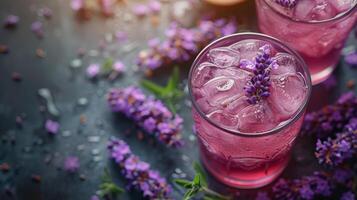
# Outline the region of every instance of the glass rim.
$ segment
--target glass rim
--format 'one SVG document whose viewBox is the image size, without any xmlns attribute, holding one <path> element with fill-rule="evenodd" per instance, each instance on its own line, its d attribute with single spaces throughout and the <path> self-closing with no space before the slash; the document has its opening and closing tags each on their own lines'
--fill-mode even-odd
<svg viewBox="0 0 357 200">
<path fill-rule="evenodd" d="M 251 32 L 246 32 L 242 33 L 237 33 L 222 37 L 212 42 L 203 49 L 200 52 L 196 57 L 190 69 L 188 77 L 188 83 L 189 97 L 196 112 L 198 112 L 201 117 L 215 127 L 223 131 L 234 135 L 248 137 L 257 137 L 264 136 L 276 133 L 284 129 L 290 125 L 295 122 L 303 115 L 306 108 L 310 99 L 312 90 L 312 86 L 311 77 L 307 66 L 305 62 L 301 56 L 293 49 L 279 40 L 271 36 L 259 33 Z M 304 101 L 300 106 L 298 110 L 294 114 L 294 116 L 290 118 L 287 122 L 277 126 L 270 130 L 261 132 L 251 133 L 247 133 L 236 130 L 228 129 L 221 126 L 217 123 L 207 117 L 197 104 L 193 96 L 192 85 L 192 75 L 195 69 L 197 68 L 199 59 L 202 57 L 211 46 L 220 42 L 228 39 L 233 37 L 248 37 L 244 39 L 257 39 L 254 37 L 260 37 L 260 41 L 266 41 L 271 42 L 281 47 L 286 50 L 290 51 L 289 53 L 296 57 L 298 62 L 301 63 L 304 74 L 307 77 L 304 77 L 308 88 Z"/>
<path fill-rule="evenodd" d="M 344 12 L 340 13 L 337 15 L 331 18 L 323 20 L 317 20 L 311 21 L 295 19 L 284 14 L 280 12 L 275 9 L 270 5 L 266 1 L 268 0 L 260 0 L 262 1 L 272 10 L 277 14 L 285 18 L 293 21 L 298 23 L 309 24 L 319 24 L 326 23 L 339 20 L 346 17 L 347 16 L 354 12 L 357 8 L 357 1 L 355 0 L 354 2 L 354 6 L 352 7 L 348 10 Z"/>
</svg>

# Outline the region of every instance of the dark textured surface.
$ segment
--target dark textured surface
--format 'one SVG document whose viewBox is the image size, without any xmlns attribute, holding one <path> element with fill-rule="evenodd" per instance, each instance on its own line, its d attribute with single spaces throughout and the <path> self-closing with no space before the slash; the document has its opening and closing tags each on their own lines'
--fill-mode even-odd
<svg viewBox="0 0 357 200">
<path fill-rule="evenodd" d="M 115 19 L 104 19 L 95 13 L 90 21 L 81 22 L 76 19 L 69 7 L 69 1 L 65 0 L 46 1 L 42 0 L 1 0 L 0 5 L 0 20 L 10 13 L 20 15 L 20 22 L 18 28 L 12 31 L 0 29 L 0 44 L 7 44 L 10 49 L 9 55 L 0 55 L 0 163 L 7 162 L 12 166 L 9 173 L 0 173 L 0 199 L 37 200 L 88 200 L 97 190 L 104 167 L 109 166 L 116 181 L 120 186 L 125 187 L 125 181 L 120 177 L 119 172 L 107 158 L 106 141 L 111 136 L 116 136 L 125 140 L 131 145 L 133 151 L 171 181 L 174 170 L 180 169 L 192 178 L 191 162 L 198 159 L 196 144 L 191 130 L 192 121 L 187 97 L 180 102 L 180 114 L 185 120 L 184 137 L 187 145 L 182 150 L 172 150 L 154 143 L 150 139 L 138 140 L 135 125 L 130 121 L 120 116 L 113 115 L 107 107 L 105 93 L 110 87 L 137 84 L 143 74 L 135 70 L 134 58 L 140 49 L 146 47 L 146 40 L 154 36 L 163 36 L 163 31 L 168 24 L 170 4 L 165 4 L 160 16 L 159 25 L 154 28 L 149 17 L 139 20 L 134 17 L 130 22 L 123 22 L 129 12 L 127 8 L 120 8 Z M 84 68 L 91 62 L 102 62 L 106 54 L 123 60 L 129 69 L 123 76 L 112 83 L 104 79 L 94 82 L 85 79 Z M 317 164 L 313 156 L 313 145 L 309 138 L 300 138 L 294 150 L 293 160 L 282 176 L 289 177 L 299 177 L 310 173 L 316 168 Z M 351 79 L 356 79 L 357 73 L 341 61 L 339 68 L 335 72 L 339 86 L 328 90 L 321 86 L 315 87 L 310 108 L 315 109 L 333 101 L 340 93 L 346 90 L 346 82 Z M 52 92 L 57 106 L 61 112 L 59 120 L 61 124 L 61 133 L 53 137 L 46 133 L 43 127 L 45 116 L 38 111 L 42 104 L 36 93 L 41 88 L 48 88 Z M 88 50 L 98 49 L 99 42 L 116 30 L 127 31 L 130 41 L 122 43 L 111 42 L 106 49 L 96 57 L 84 56 L 82 67 L 76 70 L 70 68 L 70 62 L 75 59 L 77 49 L 82 47 Z M 254 2 L 250 0 L 248 4 L 229 8 L 220 8 L 209 6 L 205 8 L 208 12 L 218 11 L 223 16 L 235 15 L 242 24 L 240 30 L 255 30 Z M 36 9 L 46 5 L 55 11 L 52 20 L 44 20 L 45 36 L 44 40 L 38 40 L 30 30 L 31 23 L 37 19 Z M 69 155 L 74 155 L 80 157 L 81 167 L 79 173 L 72 175 L 61 170 L 64 158 Z M 158 82 L 164 82 L 170 70 L 161 70 L 152 78 Z M 23 113 L 27 115 L 22 128 L 16 128 L 15 117 Z M 128 192 L 119 199 L 140 199 L 140 195 L 134 192 Z M 23 77 L 22 82 L 17 83 L 11 80 L 12 72 L 19 72 Z M 242 199 L 253 198 L 256 191 L 240 191 Z M 35 51 L 38 47 L 44 49 L 47 56 L 43 59 L 36 57 Z M 82 97 L 88 98 L 89 104 L 84 107 L 77 106 L 77 100 Z M 4 192 L 6 187 L 14 188 L 16 194 L 9 198 Z M 189 64 L 181 64 L 182 77 L 186 78 Z M 33 174 L 42 176 L 42 183 L 35 183 L 30 179 Z M 88 143 L 88 136 L 100 136 L 100 142 Z M 226 192 L 228 189 L 212 180 L 212 184 L 218 189 Z M 181 193 L 175 189 L 174 198 L 180 200 Z M 66 130 L 71 131 L 71 136 L 65 137 L 61 134 Z M 86 117 L 85 125 L 80 125 L 80 116 Z M 79 174 L 87 176 L 85 181 L 80 181 Z M 352 38 L 348 45 L 356 45 Z M 204 13 L 197 10 L 194 14 L 201 15 Z M 99 150 L 99 154 L 95 156 L 93 151 Z M 51 157 L 50 163 L 44 162 Z M 132 51 L 126 51 L 132 47 Z"/>
</svg>

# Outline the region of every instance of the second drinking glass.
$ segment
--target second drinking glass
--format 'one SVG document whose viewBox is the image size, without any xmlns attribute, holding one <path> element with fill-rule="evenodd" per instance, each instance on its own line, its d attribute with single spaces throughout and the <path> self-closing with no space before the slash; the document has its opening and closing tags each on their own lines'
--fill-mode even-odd
<svg viewBox="0 0 357 200">
<path fill-rule="evenodd" d="M 288 0 L 284 1 L 276 0 L 256 0 L 257 11 L 260 31 L 271 36 L 275 37 L 288 44 L 300 53 L 309 67 L 310 73 L 312 77 L 312 82 L 314 85 L 325 80 L 330 76 L 338 62 L 341 51 L 348 36 L 356 22 L 357 16 L 357 0 Z"/>
</svg>

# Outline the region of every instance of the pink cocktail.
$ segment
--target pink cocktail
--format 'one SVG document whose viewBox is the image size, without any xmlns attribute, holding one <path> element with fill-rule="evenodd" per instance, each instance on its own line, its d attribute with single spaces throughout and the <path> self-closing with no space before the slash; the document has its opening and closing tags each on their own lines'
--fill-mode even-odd
<svg viewBox="0 0 357 200">
<path fill-rule="evenodd" d="M 284 5 L 282 0 L 256 0 L 257 11 L 259 24 L 259 29 L 264 33 L 275 37 L 288 44 L 297 50 L 304 59 L 308 66 L 312 77 L 312 82 L 314 85 L 327 79 L 333 71 L 339 60 L 341 51 L 347 38 L 357 19 L 357 0 L 285 0 L 285 2 L 290 2 L 290 4 Z"/>
<path fill-rule="evenodd" d="M 274 38 L 262 34 L 250 33 L 241 33 L 222 38 L 210 44 L 200 53 L 194 62 L 189 75 L 189 89 L 193 104 L 193 116 L 200 148 L 201 159 L 209 172 L 222 182 L 233 187 L 244 188 L 256 188 L 267 184 L 274 180 L 285 168 L 289 160 L 291 149 L 300 129 L 305 111 L 311 93 L 311 82 L 309 73 L 303 60 L 297 53 Z"/>
</svg>

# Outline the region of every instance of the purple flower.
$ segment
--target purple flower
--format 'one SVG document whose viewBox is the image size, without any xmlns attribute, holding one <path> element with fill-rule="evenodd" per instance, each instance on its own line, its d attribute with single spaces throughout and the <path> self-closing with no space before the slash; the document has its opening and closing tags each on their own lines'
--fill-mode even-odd
<svg viewBox="0 0 357 200">
<path fill-rule="evenodd" d="M 121 169 L 121 172 L 126 179 L 129 183 L 129 188 L 133 188 L 142 192 L 143 196 L 149 199 L 168 199 L 172 189 L 171 188 L 164 178 L 160 177 L 159 173 L 150 169 L 150 165 L 148 163 L 141 161 L 138 157 L 131 153 L 129 146 L 125 142 L 121 140 L 115 139 L 111 139 L 108 144 L 108 148 L 111 158 L 115 160 L 115 161 Z M 127 149 L 124 152 L 123 149 Z M 117 158 L 120 157 L 120 159 Z"/>
<path fill-rule="evenodd" d="M 343 131 L 345 125 L 348 124 L 351 118 L 357 118 L 357 99 L 353 92 L 349 92 L 344 94 L 338 99 L 336 103 L 326 106 L 320 110 L 316 112 L 308 113 L 305 118 L 305 122 L 302 130 L 304 134 L 314 135 L 318 138 L 323 139 L 333 136 Z"/>
<path fill-rule="evenodd" d="M 293 200 L 300 199 L 304 199 L 308 200 L 317 198 L 318 197 L 325 197 L 331 195 L 332 184 L 327 176 L 322 173 L 316 172 L 312 175 L 303 177 L 300 179 L 296 179 L 288 181 L 289 180 L 281 179 L 273 186 L 273 192 L 276 199 Z"/>
<path fill-rule="evenodd" d="M 122 31 L 117 31 L 115 34 L 116 37 L 119 42 L 122 42 L 127 40 L 128 38 L 127 33 Z"/>
<path fill-rule="evenodd" d="M 90 200 L 100 200 L 98 196 L 97 195 L 93 195 Z"/>
<path fill-rule="evenodd" d="M 137 64 L 144 69 L 151 70 L 177 62 L 187 61 L 196 56 L 198 52 L 213 40 L 220 37 L 236 32 L 237 28 L 235 21 L 231 20 L 219 19 L 214 21 L 201 19 L 198 23 L 198 26 L 191 28 L 184 28 L 179 26 L 176 22 L 172 22 L 166 31 L 165 30 L 166 39 L 160 43 L 158 39 L 149 40 L 148 43 L 149 49 L 141 51 L 138 56 Z"/>
<path fill-rule="evenodd" d="M 113 70 L 118 73 L 121 73 L 125 71 L 125 67 L 124 63 L 123 63 L 120 61 L 116 61 L 113 65 Z"/>
<path fill-rule="evenodd" d="M 106 16 L 109 16 L 113 15 L 113 7 L 115 3 L 115 0 L 99 0 L 101 8 L 102 13 Z"/>
<path fill-rule="evenodd" d="M 335 169 L 333 175 L 333 179 L 338 183 L 342 184 L 347 185 L 347 181 L 348 183 L 351 179 L 352 181 L 353 173 L 353 172 L 349 170 L 345 169 Z"/>
<path fill-rule="evenodd" d="M 148 6 L 152 13 L 156 13 L 160 12 L 161 8 L 161 3 L 159 1 L 155 0 L 151 0 L 148 4 Z"/>
<path fill-rule="evenodd" d="M 274 1 L 284 7 L 288 8 L 292 9 L 291 8 L 295 7 L 298 1 L 299 0 L 276 0 Z"/>
<path fill-rule="evenodd" d="M 341 133 L 336 134 L 336 138 L 333 139 L 329 137 L 328 139 L 324 141 L 318 140 L 316 146 L 316 150 L 315 154 L 318 159 L 319 163 L 324 164 L 335 166 L 339 165 L 348 160 L 354 157 L 357 152 L 357 118 L 355 118 L 350 120 L 350 123 L 345 126 L 345 131 Z"/>
<path fill-rule="evenodd" d="M 59 130 L 60 126 L 58 122 L 50 120 L 49 118 L 48 120 L 46 120 L 45 124 L 45 128 L 47 132 L 53 134 L 57 134 Z"/>
<path fill-rule="evenodd" d="M 38 21 L 36 21 L 32 23 L 31 28 L 32 32 L 39 38 L 42 38 L 44 35 L 43 25 L 42 22 Z"/>
<path fill-rule="evenodd" d="M 97 64 L 90 64 L 86 70 L 87 77 L 92 78 L 93 78 L 97 77 L 100 71 L 100 66 Z"/>
<path fill-rule="evenodd" d="M 147 15 L 148 13 L 149 15 L 149 11 L 150 11 L 147 5 L 142 4 L 138 4 L 136 5 L 132 8 L 132 12 L 137 16 L 139 17 L 143 17 Z"/>
<path fill-rule="evenodd" d="M 80 167 L 80 165 L 78 157 L 70 156 L 66 158 L 64 162 L 64 170 L 66 170 L 68 172 L 72 173 L 77 172 Z"/>
<path fill-rule="evenodd" d="M 170 147 L 179 147 L 183 145 L 180 132 L 181 132 L 183 122 L 181 117 L 175 116 L 166 108 L 162 102 L 151 97 L 146 97 L 142 91 L 135 87 L 131 86 L 123 89 L 113 89 L 109 92 L 108 97 L 108 102 L 113 112 L 118 112 L 122 113 L 128 117 L 136 122 L 138 126 L 145 130 L 149 134 L 153 135 L 161 142 L 165 144 Z"/>
<path fill-rule="evenodd" d="M 4 27 L 7 28 L 12 28 L 16 27 L 19 21 L 19 17 L 15 15 L 9 15 L 5 18 L 4 23 Z"/>
<path fill-rule="evenodd" d="M 77 11 L 84 9 L 85 4 L 84 0 L 71 0 L 71 6 L 72 10 Z"/>
<path fill-rule="evenodd" d="M 43 7 L 45 8 L 41 8 L 38 12 L 39 15 L 48 19 L 52 17 L 53 13 L 52 9 L 51 9 L 47 7 Z"/>
<path fill-rule="evenodd" d="M 322 83 L 322 84 L 325 88 L 329 90 L 334 88 L 337 84 L 337 81 L 335 76 L 333 75 L 330 76 L 330 77 L 323 82 Z"/>
<path fill-rule="evenodd" d="M 255 200 L 270 200 L 270 198 L 267 192 L 258 192 L 256 197 Z"/>
<path fill-rule="evenodd" d="M 270 79 L 270 71 L 273 65 L 274 65 L 274 61 L 271 56 L 271 49 L 274 48 L 270 45 L 265 45 L 261 47 L 260 46 L 258 54 L 255 58 L 255 65 L 253 70 L 254 74 L 251 79 L 246 83 L 248 84 L 244 87 L 245 93 L 245 94 L 248 98 L 248 103 L 252 104 L 256 104 L 262 100 L 265 99 L 270 96 L 269 88 L 271 84 Z"/>
<path fill-rule="evenodd" d="M 343 193 L 340 199 L 341 200 L 355 200 L 355 194 L 353 192 L 349 191 L 344 193 Z"/>
<path fill-rule="evenodd" d="M 354 51 L 352 52 L 347 55 L 346 55 L 344 59 L 346 63 L 352 66 L 356 67 L 357 65 L 357 51 Z"/>
</svg>

